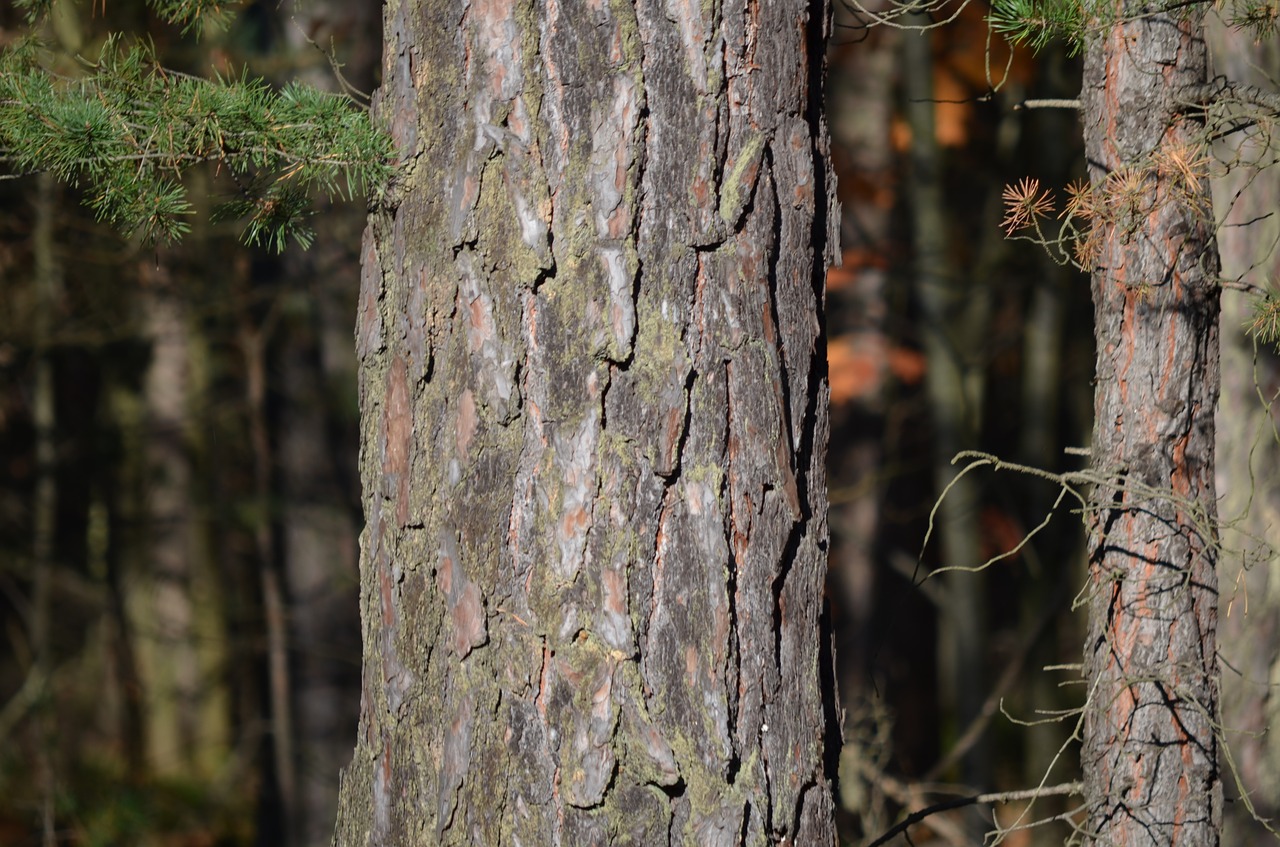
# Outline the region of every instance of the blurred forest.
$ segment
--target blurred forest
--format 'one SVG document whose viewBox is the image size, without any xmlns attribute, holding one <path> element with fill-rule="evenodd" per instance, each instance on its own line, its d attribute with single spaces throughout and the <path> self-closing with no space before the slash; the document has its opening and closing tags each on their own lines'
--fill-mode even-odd
<svg viewBox="0 0 1280 847">
<path fill-rule="evenodd" d="M 328 845 L 341 768 L 351 756 L 359 702 L 358 535 L 361 530 L 353 341 L 363 204 L 331 205 L 315 217 L 316 245 L 277 256 L 239 245 L 237 227 L 198 217 L 180 247 L 144 248 L 97 224 L 73 189 L 44 178 L 0 180 L 0 841 L 0 845 Z M 1002 231 L 1004 187 L 1029 176 L 1056 192 L 1084 174 L 1078 118 L 1071 108 L 1017 108 L 1028 100 L 1075 98 L 1080 70 L 1062 47 L 1010 54 L 974 0 L 950 24 L 920 32 L 873 24 L 878 8 L 837 5 L 827 100 L 842 202 L 844 264 L 829 273 L 829 352 L 833 432 L 830 454 L 832 555 L 829 589 L 847 744 L 840 757 L 841 827 L 849 844 L 869 843 L 908 813 L 957 796 L 1065 783 L 1079 778 L 1075 734 L 1083 621 L 1071 608 L 1085 576 L 1080 518 L 1045 478 L 982 467 L 957 479 L 956 454 L 971 450 L 1056 473 L 1080 467 L 1092 424 L 1093 335 L 1088 279 Z M 1280 583 L 1267 541 L 1280 514 L 1280 449 L 1270 405 L 1280 387 L 1280 362 L 1246 337 L 1247 295 L 1225 293 L 1219 485 L 1225 528 L 1222 584 L 1224 717 L 1239 782 L 1227 775 L 1228 797 L 1247 789 L 1263 818 L 1275 814 L 1280 752 L 1266 731 L 1277 708 Z M 345 84 L 367 93 L 378 83 L 380 4 L 324 0 L 245 3 L 230 27 L 195 42 L 152 20 L 141 0 L 63 6 L 46 38 L 64 55 L 66 74 L 111 31 L 147 32 L 166 66 L 191 73 L 254 74 L 337 89 Z M 1218 141 L 1220 159 L 1241 165 L 1215 187 L 1225 277 L 1267 286 L 1278 259 L 1280 184 L 1266 169 L 1271 139 L 1244 131 Z M 1280 69 L 1278 48 L 1223 31 L 1214 33 L 1218 69 L 1271 88 Z M 930 818 L 912 831 L 913 844 L 978 844 L 992 825 L 992 806 L 977 805 Z M 1271 835 L 1230 802 L 1227 843 L 1260 843 Z M 1007 844 L 1060 844 L 1071 830 L 1063 822 L 1011 831 Z M 195 177 L 193 197 L 221 197 L 236 187 L 214 170 Z M 1026 824 L 1071 811 L 1071 797 L 1038 801 Z M 20 15 L 0 6 L 0 42 L 20 32 Z M 1015 825 L 1026 804 L 995 806 L 1001 825 Z"/>
</svg>

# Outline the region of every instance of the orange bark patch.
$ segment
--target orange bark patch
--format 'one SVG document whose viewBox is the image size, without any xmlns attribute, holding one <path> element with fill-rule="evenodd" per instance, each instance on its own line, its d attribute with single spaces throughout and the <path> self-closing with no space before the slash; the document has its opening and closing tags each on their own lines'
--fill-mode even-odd
<svg viewBox="0 0 1280 847">
<path fill-rule="evenodd" d="M 776 345 L 777 341 L 777 337 L 776 328 L 773 319 L 771 306 L 766 301 L 761 307 L 762 324 L 764 339 L 771 345 Z"/>
<path fill-rule="evenodd" d="M 455 558 L 443 553 L 436 571 L 437 588 L 444 596 L 452 627 L 450 647 L 459 658 L 465 658 L 473 649 L 487 642 L 487 628 L 482 596 L 478 587 L 468 578 Z"/>
<path fill-rule="evenodd" d="M 575 506 L 563 515 L 560 524 L 560 534 L 562 539 L 566 540 L 574 538 L 588 526 L 590 519 L 589 513 L 583 506 Z"/>
<path fill-rule="evenodd" d="M 383 459 L 383 472 L 389 474 L 404 474 L 408 469 L 409 447 L 412 430 L 412 418 L 408 395 L 407 365 L 402 356 L 395 356 L 388 373 L 384 423 L 386 443 Z"/>
<path fill-rule="evenodd" d="M 381 605 L 382 623 L 389 630 L 394 630 L 398 623 L 394 604 L 393 591 L 390 569 L 384 563 L 378 569 L 379 588 Z"/>
<path fill-rule="evenodd" d="M 604 571 L 602 575 L 602 583 L 603 605 L 606 612 L 617 614 L 625 614 L 627 610 L 626 581 L 623 571 L 610 569 Z"/>
<path fill-rule="evenodd" d="M 470 350 L 474 352 L 479 351 L 483 346 L 484 342 L 491 340 L 494 336 L 494 328 L 486 300 L 481 297 L 477 297 L 468 304 L 470 326 L 469 339 Z"/>
<path fill-rule="evenodd" d="M 663 466 L 670 467 L 676 459 L 679 448 L 679 440 L 683 434 L 685 413 L 682 408 L 672 407 L 667 412 L 665 416 L 662 449 Z"/>
<path fill-rule="evenodd" d="M 1186 451 L 1190 440 L 1189 435 L 1184 435 L 1176 440 L 1173 444 L 1172 451 L 1173 465 L 1170 482 L 1171 490 L 1178 496 L 1191 498 L 1191 484 L 1187 466 Z"/>
<path fill-rule="evenodd" d="M 397 521 L 401 527 L 409 522 L 409 465 L 413 423 L 409 396 L 407 364 L 402 356 L 395 356 L 388 374 L 387 397 L 384 414 L 385 444 L 383 459 L 383 472 L 395 487 Z"/>
<path fill-rule="evenodd" d="M 452 648 L 459 658 L 464 658 L 476 647 L 484 643 L 486 639 L 486 629 L 485 618 L 479 588 L 469 581 L 450 610 L 453 632 Z"/>
</svg>

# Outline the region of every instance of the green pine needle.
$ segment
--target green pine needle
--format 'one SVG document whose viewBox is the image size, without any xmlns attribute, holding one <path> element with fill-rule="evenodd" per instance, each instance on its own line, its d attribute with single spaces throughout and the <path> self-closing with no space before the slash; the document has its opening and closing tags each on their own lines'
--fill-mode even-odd
<svg viewBox="0 0 1280 847">
<path fill-rule="evenodd" d="M 988 20 L 993 29 L 1001 33 L 1012 43 L 1028 46 L 1036 53 L 1055 39 L 1065 40 L 1070 46 L 1072 56 L 1076 55 L 1083 46 L 1085 11 L 1078 0 L 994 0 Z"/>
<path fill-rule="evenodd" d="M 1273 293 L 1268 293 L 1255 299 L 1253 306 L 1253 316 L 1245 325 L 1246 330 L 1257 342 L 1268 345 L 1276 345 L 1280 340 L 1280 298 Z"/>
<path fill-rule="evenodd" d="M 244 196 L 238 216 L 248 218 L 244 240 L 281 250 L 290 238 L 306 244 L 310 230 L 300 222 L 308 214 L 310 190 L 351 199 L 377 189 L 391 175 L 392 146 L 388 135 L 373 124 L 367 112 L 347 98 L 294 83 L 277 90 L 250 77 L 205 79 L 163 69 L 146 45 L 125 47 L 111 38 L 81 78 L 57 77 L 40 62 L 40 51 L 25 43 L 0 54 L 0 158 L 17 174 L 49 171 L 68 183 L 87 186 L 96 214 L 128 233 L 141 233 L 146 240 L 174 240 L 188 230 L 191 210 L 181 181 L 185 171 L 205 163 L 234 180 Z M 187 5 L 219 6 L 206 1 Z"/>
</svg>

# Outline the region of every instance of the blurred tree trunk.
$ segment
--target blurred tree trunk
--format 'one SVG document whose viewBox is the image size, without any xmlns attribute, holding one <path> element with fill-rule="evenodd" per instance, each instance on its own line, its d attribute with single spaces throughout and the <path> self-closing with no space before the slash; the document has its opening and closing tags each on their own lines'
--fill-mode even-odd
<svg viewBox="0 0 1280 847">
<path fill-rule="evenodd" d="M 278 393 L 273 424 L 277 449 L 280 543 L 289 630 L 296 785 L 294 844 L 316 847 L 330 843 L 337 806 L 338 774 L 349 758 L 359 707 L 358 533 L 360 516 L 356 465 L 358 434 L 354 423 L 356 366 L 350 328 L 359 286 L 359 234 L 364 208 L 333 206 L 317 217 L 318 240 L 308 251 L 290 250 L 279 267 L 287 277 L 282 314 L 271 352 L 273 381 Z M 320 88 L 335 89 L 341 84 L 322 51 L 335 50 L 344 83 L 368 91 L 377 64 L 381 22 L 378 5 L 334 0 L 311 0 L 305 3 L 288 3 L 279 11 L 285 43 L 301 79 Z"/>
<path fill-rule="evenodd" d="M 874 773 L 892 755 L 886 709 L 871 677 L 880 576 L 878 568 L 885 476 L 884 426 L 890 349 L 888 295 L 896 157 L 891 142 L 899 32 L 887 27 L 870 27 L 863 15 L 848 4 L 835 4 L 828 102 L 836 170 L 840 177 L 842 265 L 828 274 L 828 358 L 831 370 L 832 441 L 841 446 L 829 455 L 831 498 L 832 550 L 830 579 L 840 698 L 846 710 L 840 768 L 841 835 L 879 833 L 893 824 L 882 789 Z"/>
<path fill-rule="evenodd" d="M 1259 843 L 1272 837 L 1239 799 L 1238 787 L 1244 788 L 1261 818 L 1274 820 L 1280 809 L 1274 787 L 1280 784 L 1280 736 L 1273 729 L 1280 727 L 1280 700 L 1272 691 L 1280 672 L 1275 646 L 1280 637 L 1280 580 L 1275 533 L 1280 524 L 1280 442 L 1275 402 L 1280 386 L 1280 360 L 1271 346 L 1255 347 L 1244 329 L 1252 317 L 1253 294 L 1227 290 L 1223 296 L 1223 383 L 1218 425 L 1217 480 L 1224 523 L 1223 538 L 1220 649 L 1224 662 L 1222 687 L 1223 721 L 1240 785 L 1228 774 L 1225 831 L 1226 843 Z M 1219 235 L 1223 277 L 1274 289 L 1280 257 L 1275 250 L 1280 228 L 1275 212 L 1280 205 L 1280 175 L 1269 164 L 1274 156 L 1274 142 L 1260 132 L 1248 130 L 1222 139 L 1215 157 L 1237 165 L 1215 184 L 1215 195 L 1225 219 Z M 1274 40 L 1255 42 L 1249 33 L 1217 25 L 1208 28 L 1218 71 L 1239 82 L 1269 87 L 1280 74 L 1280 50 Z"/>
<path fill-rule="evenodd" d="M 1219 389 L 1217 259 L 1207 178 L 1183 175 L 1173 160 L 1192 161 L 1203 137 L 1203 125 L 1181 113 L 1177 103 L 1183 87 L 1206 82 L 1206 59 L 1201 8 L 1161 12 L 1119 3 L 1113 8 L 1120 20 L 1088 38 L 1081 106 L 1087 157 L 1094 194 L 1096 252 L 1092 282 L 1097 350 L 1093 468 L 1105 482 L 1094 487 L 1090 512 L 1088 630 L 1084 659 L 1088 692 L 1081 754 L 1088 816 L 1083 830 L 1088 844 L 1217 845 L 1223 803 L 1218 767 L 1217 573 L 1214 412 Z"/>
<path fill-rule="evenodd" d="M 836 221 L 821 113 L 827 9 L 821 2 L 698 4 L 431 4 L 401 0 L 385 6 L 384 83 L 377 106 L 409 159 L 401 178 L 375 206 L 366 235 L 358 328 L 366 527 L 361 562 L 365 654 L 360 736 L 342 785 L 337 844 L 834 844 L 830 775 L 835 709 L 822 597 L 827 547 L 824 461 L 827 439 L 823 290 Z"/>
<path fill-rule="evenodd" d="M 136 584 L 133 630 L 149 635 L 143 638 L 140 649 L 147 695 L 148 746 L 156 772 L 170 774 L 189 772 L 195 765 L 200 680 L 194 637 L 193 559 L 191 497 L 193 475 L 185 437 L 189 414 L 187 387 L 187 322 L 166 266 L 146 261 L 142 299 L 145 330 L 152 341 L 151 360 L 145 379 L 146 436 L 144 446 L 147 464 L 147 539 L 150 567 Z"/>
<path fill-rule="evenodd" d="M 54 655 L 52 650 L 54 549 L 58 505 L 55 376 L 51 349 L 52 323 L 62 291 L 61 266 L 56 254 L 55 213 L 60 189 L 50 175 L 42 175 L 37 179 L 33 231 L 35 310 L 32 415 L 35 438 L 36 481 L 32 508 L 32 557 L 33 581 L 30 622 L 33 665 L 29 672 L 35 678 L 40 694 L 37 716 L 37 773 L 41 795 L 42 844 L 49 847 L 56 843 L 57 756 L 56 705 L 53 694 Z"/>
<path fill-rule="evenodd" d="M 889 348 L 887 295 L 895 156 L 890 139 L 899 33 L 887 27 L 871 27 L 851 6 L 835 5 L 836 32 L 846 33 L 833 39 L 828 108 L 835 155 L 839 156 L 843 264 L 828 277 L 829 360 L 833 371 L 848 377 L 832 387 L 833 431 L 842 448 L 831 455 L 833 533 L 832 580 L 839 590 L 841 693 L 846 706 L 869 693 L 869 664 L 876 590 L 876 552 L 884 458 L 882 441 Z"/>
<path fill-rule="evenodd" d="M 904 110 L 911 132 L 910 159 L 907 171 L 907 194 L 911 215 L 914 286 L 921 312 L 919 330 L 927 362 L 925 385 L 933 436 L 931 463 L 934 489 L 940 501 L 935 528 L 940 544 L 940 566 L 952 568 L 977 568 L 983 561 L 979 520 L 980 492 L 976 475 L 957 478 L 952 459 L 963 450 L 977 448 L 981 416 L 984 368 L 974 360 L 986 343 L 988 291 L 984 280 L 971 285 L 967 274 L 957 266 L 950 245 L 943 179 L 944 159 L 937 137 L 933 85 L 932 32 L 927 30 L 902 37 Z M 942 602 L 938 609 L 938 692 L 943 713 L 953 717 L 952 737 L 960 735 L 979 715 L 986 695 L 985 674 L 987 614 L 983 572 L 950 571 L 941 576 Z M 979 746 L 964 757 L 964 781 L 979 787 L 989 784 L 988 760 Z M 912 16 L 914 24 L 927 23 L 927 17 Z"/>
<path fill-rule="evenodd" d="M 1063 770 L 1048 773 L 1057 760 L 1059 769 L 1075 767 L 1061 754 L 1071 729 L 1065 722 L 1042 720 L 1043 713 L 1071 708 L 1075 703 L 1064 702 L 1058 679 L 1042 668 L 1059 662 L 1059 650 L 1054 635 L 1060 628 L 1045 619 L 1061 620 L 1074 589 L 1083 577 L 1083 538 L 1076 523 L 1061 512 L 1026 550 L 1027 580 L 1021 593 L 1021 632 L 1047 632 L 1032 648 L 1020 694 L 1023 716 L 1035 722 L 1025 730 L 1024 779 L 1032 784 L 1061 781 Z M 1031 279 L 1024 326 L 1018 456 L 1023 464 L 1057 473 L 1063 470 L 1063 444 L 1081 444 L 1083 432 L 1061 432 L 1064 390 L 1070 383 L 1063 372 L 1070 293 L 1084 288 L 1079 273 L 1043 249 L 1035 252 L 1039 273 Z M 1078 165 L 1078 143 L 1068 141 L 1078 130 L 1078 116 L 1066 109 L 1036 109 L 1030 113 L 1028 131 L 1040 170 L 1049 186 L 1064 186 Z M 1069 60 L 1064 46 L 1052 45 L 1039 55 L 1042 73 L 1032 97 L 1061 99 L 1073 96 L 1064 72 Z M 1017 487 L 1023 527 L 1035 527 L 1052 511 L 1058 491 L 1040 479 L 1026 479 Z M 1036 843 L 1047 844 L 1059 834 L 1043 827 Z"/>
<path fill-rule="evenodd" d="M 260 315 L 248 291 L 240 291 L 239 345 L 245 368 L 246 413 L 253 482 L 251 523 L 261 602 L 267 698 L 265 703 L 269 720 L 269 778 L 264 786 L 262 827 L 267 827 L 267 837 L 288 847 L 295 847 L 298 818 L 292 673 L 289 659 L 291 648 L 290 628 L 287 618 L 285 577 L 279 556 L 275 482 L 275 446 L 272 441 L 267 409 L 268 347 L 275 326 L 279 304 L 271 301 Z"/>
</svg>

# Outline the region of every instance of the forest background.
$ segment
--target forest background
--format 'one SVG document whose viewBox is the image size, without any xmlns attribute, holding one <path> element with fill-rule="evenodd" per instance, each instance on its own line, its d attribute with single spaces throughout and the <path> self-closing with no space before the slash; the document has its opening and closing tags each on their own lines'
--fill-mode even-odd
<svg viewBox="0 0 1280 847">
<path fill-rule="evenodd" d="M 340 768 L 350 758 L 360 700 L 357 538 L 361 527 L 352 335 L 364 204 L 336 202 L 314 217 L 315 246 L 276 254 L 239 244 L 240 227 L 198 216 L 180 247 L 145 247 L 102 226 L 73 190 L 44 178 L 0 180 L 0 592 L 0 844 L 328 844 Z M 951 23 L 923 32 L 870 24 L 878 9 L 837 6 L 827 105 L 842 205 L 843 266 L 830 271 L 828 323 L 832 404 L 830 585 L 846 745 L 840 756 L 840 819 L 848 843 L 870 842 L 902 816 L 952 797 L 1067 783 L 1079 778 L 1075 734 L 1083 621 L 1072 605 L 1085 580 L 1081 521 L 1045 479 L 979 470 L 954 483 L 953 456 L 968 449 L 1057 473 L 1079 468 L 1092 424 L 1093 333 L 1088 281 L 1035 244 L 1005 237 L 1006 192 L 1026 178 L 1058 192 L 1084 172 L 1075 111 L 1019 105 L 1077 97 L 1080 70 L 1063 45 L 1010 53 L 974 0 Z M 1280 753 L 1271 737 L 1280 587 L 1266 540 L 1280 508 L 1279 449 L 1270 408 L 1280 384 L 1274 352 L 1252 344 L 1246 295 L 1225 292 L 1218 479 L 1227 551 L 1220 561 L 1224 720 L 1239 782 L 1226 775 L 1227 797 L 1252 789 L 1259 814 L 1274 815 Z M 147 32 L 166 66 L 193 74 L 254 75 L 368 92 L 375 86 L 382 25 L 376 3 L 245 3 L 230 26 L 194 41 L 155 21 L 140 1 L 63 7 L 48 35 L 68 56 L 93 55 L 106 32 Z M 1280 187 L 1265 169 L 1244 167 L 1215 183 L 1224 277 L 1265 285 L 1274 273 Z M 1218 70 L 1272 89 L 1280 64 L 1275 44 L 1216 28 L 1212 51 Z M 932 815 L 913 833 L 915 842 L 973 843 L 992 825 L 990 806 Z M 1238 803 L 1227 803 L 1229 844 L 1270 837 Z M 1064 823 L 1009 833 L 1006 844 L 1060 843 L 1069 830 Z M 195 202 L 235 190 L 214 170 L 191 177 Z M 972 567 L 1015 547 L 1019 552 L 979 572 L 924 577 L 942 564 Z M 23 30 L 18 10 L 0 9 L 5 42 Z M 1065 797 L 1037 807 L 1037 820 L 1073 808 Z M 1000 822 L 1013 824 L 1022 806 L 996 806 Z M 944 282 L 939 298 L 921 284 L 929 273 Z"/>
</svg>

